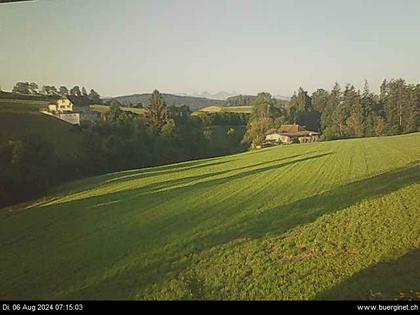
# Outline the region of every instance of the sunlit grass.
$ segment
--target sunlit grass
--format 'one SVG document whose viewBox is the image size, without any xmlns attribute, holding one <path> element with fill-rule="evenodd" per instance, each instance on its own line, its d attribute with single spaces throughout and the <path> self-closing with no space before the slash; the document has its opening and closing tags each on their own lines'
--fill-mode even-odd
<svg viewBox="0 0 420 315">
<path fill-rule="evenodd" d="M 419 189 L 420 133 L 401 136 L 361 139 L 276 147 L 224 157 L 103 175 L 67 184 L 55 190 L 47 197 L 28 205 L 0 210 L 0 249 L 3 254 L 0 260 L 0 298 L 111 299 L 176 298 L 252 298 L 301 299 L 322 298 L 322 293 L 333 289 L 363 270 L 383 261 L 397 258 L 419 246 Z M 361 287 L 363 293 L 371 288 Z M 406 289 L 398 285 L 396 291 Z"/>
</svg>

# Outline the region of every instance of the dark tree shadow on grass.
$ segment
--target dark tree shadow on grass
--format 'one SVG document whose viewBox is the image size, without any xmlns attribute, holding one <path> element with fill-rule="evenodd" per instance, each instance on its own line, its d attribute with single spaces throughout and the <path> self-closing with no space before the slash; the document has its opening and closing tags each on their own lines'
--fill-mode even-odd
<svg viewBox="0 0 420 315">
<path fill-rule="evenodd" d="M 292 155 L 281 158 L 234 168 L 230 168 L 215 172 L 208 172 L 200 175 L 188 176 L 171 180 L 162 181 L 137 188 L 129 188 L 113 193 L 109 193 L 102 195 L 61 202 L 59 200 L 64 196 L 58 196 L 52 199 L 49 199 L 42 203 L 37 204 L 38 207 L 47 206 L 54 205 L 77 202 L 83 200 L 90 200 L 93 198 L 100 198 L 104 196 L 108 199 L 110 198 L 117 202 L 125 200 L 127 198 L 132 199 L 141 196 L 153 193 L 164 193 L 160 190 L 170 191 L 168 190 L 181 189 L 178 185 L 186 184 L 184 188 L 190 187 L 195 184 L 187 185 L 194 181 L 207 178 L 210 179 L 202 183 L 211 183 L 215 184 L 220 180 L 216 179 L 212 180 L 212 177 L 221 175 L 237 171 L 241 171 L 238 178 L 251 175 L 260 172 L 284 166 L 298 162 L 322 156 L 332 154 L 330 153 L 319 155 L 311 156 L 301 159 L 292 161 L 282 164 L 271 165 L 274 163 L 298 157 L 300 155 Z M 149 177 L 141 173 L 136 175 L 128 175 L 112 180 L 105 181 L 104 185 L 112 184 Z M 207 166 L 219 165 L 229 162 L 218 162 L 188 168 L 201 168 Z M 226 179 L 235 179 L 237 175 L 223 177 L 219 182 L 226 182 Z M 248 169 L 271 164 L 268 166 L 260 168 L 251 171 L 245 171 Z M 164 174 L 175 173 L 179 170 L 175 170 L 173 171 L 165 172 Z M 149 176 L 161 175 L 163 174 L 154 174 Z M 97 185 L 97 189 L 103 185 Z M 139 191 L 139 193 L 133 193 L 135 191 Z M 56 200 L 59 202 L 54 202 Z"/>
<path fill-rule="evenodd" d="M 162 275 L 171 272 L 177 272 L 188 266 L 188 260 L 180 261 L 182 257 L 199 253 L 215 246 L 225 244 L 237 238 L 245 238 L 256 239 L 264 237 L 268 234 L 279 235 L 298 225 L 312 222 L 323 214 L 335 212 L 367 199 L 378 197 L 420 181 L 420 165 L 413 165 L 342 186 L 327 192 L 263 211 L 260 215 L 256 214 L 242 219 L 238 225 L 236 219 L 241 213 L 239 204 L 234 205 L 238 208 L 223 214 L 223 220 L 213 220 L 203 233 L 198 234 L 192 230 L 218 214 L 218 205 L 200 205 L 200 209 L 186 207 L 180 211 L 167 212 L 153 221 L 153 226 L 158 226 L 158 229 L 140 228 L 136 225 L 129 226 L 125 225 L 118 226 L 118 243 L 125 244 L 125 251 L 150 256 L 153 250 L 153 257 L 147 265 L 132 264 L 120 272 L 106 278 L 93 285 L 65 297 L 74 298 L 91 295 L 96 298 L 125 298 L 135 290 L 140 292 L 151 285 L 162 280 Z M 138 204 L 145 200 L 149 201 L 148 207 L 152 208 L 163 200 L 176 199 L 181 195 L 210 191 L 217 186 L 254 175 L 313 159 L 321 158 L 333 154 L 330 152 L 288 161 L 269 161 L 267 165 L 263 163 L 256 168 L 252 165 L 253 169 L 245 169 L 236 174 L 226 174 L 226 177 L 207 180 L 180 187 L 165 187 L 170 184 L 165 182 L 163 186 L 150 187 L 149 192 L 139 188 L 138 200 L 132 196 L 133 192 L 125 191 L 71 202 L 68 207 L 82 207 L 96 202 L 113 201 L 129 204 Z M 121 215 L 137 212 L 140 210 L 127 207 Z M 132 287 L 118 288 L 118 283 L 130 283 Z M 119 246 L 115 246 L 113 255 L 117 255 Z M 106 211 L 117 211 L 118 205 L 114 208 Z M 156 251 L 156 246 L 161 247 L 160 251 Z M 103 295 L 97 290 L 104 290 Z M 64 221 L 63 213 L 59 214 Z M 109 292 L 115 292 L 109 297 Z M 103 248 L 104 253 L 109 249 Z M 227 173 L 233 170 L 226 170 Z"/>
<path fill-rule="evenodd" d="M 360 202 L 383 195 L 387 194 L 412 184 L 420 182 L 420 165 L 415 165 L 406 168 L 402 168 L 386 173 L 369 178 L 344 185 L 330 191 L 267 210 L 266 210 L 259 216 L 254 216 L 247 221 L 241 226 L 235 228 L 241 232 L 236 232 L 231 235 L 233 238 L 235 233 L 240 237 L 260 238 L 268 233 L 277 234 L 282 234 L 294 226 L 312 222 L 321 215 L 338 211 Z"/>
</svg>

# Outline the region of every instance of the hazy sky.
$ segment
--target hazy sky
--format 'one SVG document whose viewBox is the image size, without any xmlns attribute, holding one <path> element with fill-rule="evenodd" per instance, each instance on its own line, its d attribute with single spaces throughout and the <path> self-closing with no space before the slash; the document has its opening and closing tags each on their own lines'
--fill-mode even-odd
<svg viewBox="0 0 420 315">
<path fill-rule="evenodd" d="M 406 0 L 288 1 L 178 0 L 174 1 L 152 0 L 41 0 L 31 2 L 0 4 L 0 86 L 7 91 L 17 81 L 22 80 L 55 85 L 78 85 L 94 88 L 102 95 L 109 96 L 140 92 L 150 92 L 156 88 L 165 92 L 180 93 L 230 91 L 252 94 L 260 91 L 289 96 L 301 85 L 310 92 L 319 87 L 330 88 L 336 80 L 343 85 L 350 82 L 360 88 L 366 78 L 375 90 L 384 78 L 402 77 L 413 83 L 420 82 L 420 0 Z"/>
</svg>

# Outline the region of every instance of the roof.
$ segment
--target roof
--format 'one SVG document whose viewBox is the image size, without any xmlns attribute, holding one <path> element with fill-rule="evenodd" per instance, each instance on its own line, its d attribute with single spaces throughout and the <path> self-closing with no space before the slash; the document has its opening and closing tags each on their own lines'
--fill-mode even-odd
<svg viewBox="0 0 420 315">
<path fill-rule="evenodd" d="M 67 95 L 66 98 L 70 100 L 75 106 L 82 107 L 88 106 L 92 104 L 91 100 L 87 97 L 89 96 L 81 96 Z"/>
<path fill-rule="evenodd" d="M 283 125 L 278 129 L 271 129 L 265 134 L 267 135 L 276 134 L 293 137 L 294 136 L 304 136 L 319 135 L 319 133 L 314 131 L 309 131 L 307 130 L 303 127 L 299 125 L 293 124 L 295 125 Z"/>
<path fill-rule="evenodd" d="M 308 131 L 304 130 L 306 131 L 290 132 L 284 133 L 280 133 L 280 135 L 284 136 L 295 137 L 308 136 L 317 135 L 320 133 L 312 131 Z"/>
<path fill-rule="evenodd" d="M 279 127 L 279 132 L 282 133 L 291 133 L 303 131 L 305 131 L 307 130 L 303 127 L 299 125 L 295 124 L 291 125 L 281 125 L 280 129 Z"/>
</svg>

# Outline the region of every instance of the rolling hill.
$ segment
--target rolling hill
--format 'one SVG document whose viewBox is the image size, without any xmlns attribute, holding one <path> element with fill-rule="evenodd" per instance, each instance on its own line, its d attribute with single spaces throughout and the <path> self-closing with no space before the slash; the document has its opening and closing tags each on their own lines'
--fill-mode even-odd
<svg viewBox="0 0 420 315">
<path fill-rule="evenodd" d="M 224 157 L 193 161 L 151 168 L 125 171 L 86 179 L 65 185 L 41 200 L 0 210 L 0 299 L 301 299 L 331 299 L 406 298 L 420 289 L 419 251 L 420 239 L 420 133 L 399 136 L 358 139 L 276 147 Z"/>
<path fill-rule="evenodd" d="M 36 137 L 41 138 L 48 142 L 53 147 L 55 152 L 61 156 L 70 155 L 68 156 L 77 157 L 77 150 L 80 145 L 82 136 L 80 128 L 73 126 L 68 123 L 51 116 L 44 115 L 38 111 L 47 105 L 48 101 L 16 99 L 0 99 L 0 142 L 4 141 L 21 139 L 27 137 Z M 66 145 L 63 145 L 63 138 L 66 142 Z"/>
<path fill-rule="evenodd" d="M 208 106 L 224 104 L 224 101 L 221 100 L 209 99 L 203 97 L 185 96 L 170 94 L 162 93 L 163 98 L 168 105 L 177 105 L 175 106 L 185 105 L 189 106 L 190 110 L 193 111 L 200 109 L 200 108 Z M 116 100 L 125 106 L 130 106 L 130 104 L 136 104 L 141 103 L 145 106 L 148 106 L 151 96 L 150 92 L 145 94 L 136 94 L 124 96 L 119 96 L 111 98 Z"/>
</svg>

